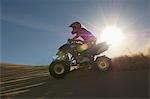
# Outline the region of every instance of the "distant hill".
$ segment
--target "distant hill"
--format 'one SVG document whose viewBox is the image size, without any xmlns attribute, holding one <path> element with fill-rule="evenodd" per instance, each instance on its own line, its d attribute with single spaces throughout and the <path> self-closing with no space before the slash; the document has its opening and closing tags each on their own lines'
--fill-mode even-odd
<svg viewBox="0 0 150 99">
<path fill-rule="evenodd" d="M 19 79 L 23 77 L 23 78 L 27 76 L 34 76 L 38 74 L 39 75 L 43 75 L 45 72 L 48 73 L 48 67 L 44 66 L 34 66 L 30 65 L 18 64 L 4 63 L 0 63 L 0 85 L 2 81 L 3 82 L 11 80 L 18 79 Z"/>
<path fill-rule="evenodd" d="M 7 67 L 12 68 L 15 67 L 13 68 L 17 67 L 21 67 L 32 66 L 30 65 L 19 64 L 9 63 L 2 62 L 1 64 L 0 62 L 0 67 Z"/>
</svg>

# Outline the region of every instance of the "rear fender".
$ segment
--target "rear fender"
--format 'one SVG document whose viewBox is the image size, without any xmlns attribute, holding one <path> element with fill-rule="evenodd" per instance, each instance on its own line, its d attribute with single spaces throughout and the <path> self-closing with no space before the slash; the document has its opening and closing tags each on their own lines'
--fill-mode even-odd
<svg viewBox="0 0 150 99">
<path fill-rule="evenodd" d="M 110 60 L 112 60 L 112 59 L 104 55 L 103 56 L 99 56 L 95 59 L 97 60 L 99 58 L 106 58 Z"/>
</svg>

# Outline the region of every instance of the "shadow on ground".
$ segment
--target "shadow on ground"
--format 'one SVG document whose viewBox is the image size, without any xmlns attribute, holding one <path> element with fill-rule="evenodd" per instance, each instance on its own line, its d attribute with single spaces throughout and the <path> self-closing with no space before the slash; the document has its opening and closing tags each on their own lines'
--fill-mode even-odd
<svg viewBox="0 0 150 99">
<path fill-rule="evenodd" d="M 13 98 L 148 98 L 149 96 L 149 85 L 148 81 L 149 77 L 148 70 L 128 71 L 121 71 L 115 72 L 117 71 L 104 72 L 86 71 L 82 71 L 78 70 L 80 71 L 75 71 L 68 74 L 65 78 L 61 79 L 54 79 L 48 76 L 46 80 L 45 80 L 43 85 L 37 86 L 32 88 L 27 92 L 15 95 Z"/>
</svg>

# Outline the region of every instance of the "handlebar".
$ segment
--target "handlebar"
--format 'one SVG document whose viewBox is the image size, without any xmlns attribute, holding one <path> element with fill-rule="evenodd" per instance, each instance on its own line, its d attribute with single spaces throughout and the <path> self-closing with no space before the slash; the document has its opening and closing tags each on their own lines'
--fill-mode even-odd
<svg viewBox="0 0 150 99">
<path fill-rule="evenodd" d="M 69 44 L 70 43 L 74 43 L 83 44 L 83 42 L 84 41 L 80 40 L 68 39 Z"/>
</svg>

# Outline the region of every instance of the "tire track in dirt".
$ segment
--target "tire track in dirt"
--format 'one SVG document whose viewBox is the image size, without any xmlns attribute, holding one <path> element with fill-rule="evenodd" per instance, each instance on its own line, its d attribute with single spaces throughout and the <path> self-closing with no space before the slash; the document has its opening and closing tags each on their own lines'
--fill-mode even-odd
<svg viewBox="0 0 150 99">
<path fill-rule="evenodd" d="M 7 98 L 5 97 L 10 97 L 17 94 L 29 91 L 32 87 L 39 86 L 45 83 L 45 80 L 49 78 L 49 74 L 47 70 L 48 69 L 42 69 L 34 67 L 35 68 L 33 68 L 29 66 L 25 67 L 21 66 L 16 66 L 18 67 L 12 66 L 2 65 L 1 64 L 0 69 L 2 72 L 0 74 L 1 77 L 0 82 L 0 88 L 1 86 L 0 93 L 0 97 L 5 98 L 3 97 Z"/>
</svg>

